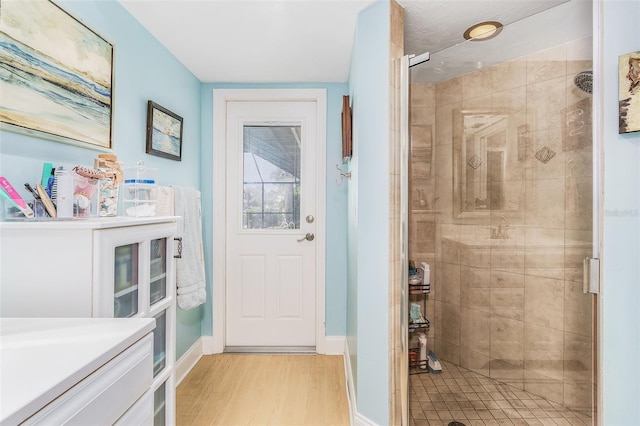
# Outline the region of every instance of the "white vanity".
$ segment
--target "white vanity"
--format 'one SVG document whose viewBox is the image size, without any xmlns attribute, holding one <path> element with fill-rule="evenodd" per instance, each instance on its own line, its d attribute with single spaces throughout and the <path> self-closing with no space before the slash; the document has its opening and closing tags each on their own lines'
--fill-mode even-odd
<svg viewBox="0 0 640 426">
<path fill-rule="evenodd" d="M 148 318 L 114 319 L 100 318 L 0 318 L 0 425 L 49 425 L 56 424 L 81 425 L 96 424 L 153 425 L 153 394 L 152 389 L 153 339 L 154 319 Z"/>
<path fill-rule="evenodd" d="M 32 220 L 0 222 L 0 316 L 16 318 L 100 318 L 155 319 L 152 343 L 152 362 L 148 369 L 153 378 L 149 385 L 153 407 L 153 425 L 160 426 L 175 424 L 175 325 L 176 303 L 174 241 L 177 230 L 176 217 L 152 217 L 142 218 L 114 217 L 79 220 L 43 221 Z M 61 337 L 52 333 L 53 340 Z"/>
</svg>

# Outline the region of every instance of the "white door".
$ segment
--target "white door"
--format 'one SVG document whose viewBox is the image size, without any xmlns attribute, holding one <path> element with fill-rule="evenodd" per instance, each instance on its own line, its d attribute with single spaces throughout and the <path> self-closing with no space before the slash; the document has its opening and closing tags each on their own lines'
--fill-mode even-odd
<svg viewBox="0 0 640 426">
<path fill-rule="evenodd" d="M 316 243 L 315 238 L 316 192 L 316 103 L 309 101 L 236 101 L 227 103 L 226 144 L 227 161 L 226 198 L 226 318 L 225 347 L 315 347 L 316 343 L 316 281 Z"/>
</svg>

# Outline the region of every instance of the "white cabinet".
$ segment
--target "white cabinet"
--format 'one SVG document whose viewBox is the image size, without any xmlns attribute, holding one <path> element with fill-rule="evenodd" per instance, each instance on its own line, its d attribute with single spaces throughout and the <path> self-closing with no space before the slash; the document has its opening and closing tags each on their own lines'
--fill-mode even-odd
<svg viewBox="0 0 640 426">
<path fill-rule="evenodd" d="M 1 284 L 0 313 L 3 317 L 114 317 L 118 318 L 145 317 L 156 319 L 153 342 L 153 383 L 150 389 L 157 412 L 154 416 L 154 425 L 175 424 L 175 314 L 176 304 L 174 242 L 177 217 L 128 218 L 118 217 L 71 221 L 65 221 L 0 223 L 0 280 Z"/>
<path fill-rule="evenodd" d="M 124 320 L 105 318 L 0 318 L 0 394 L 0 425 L 110 425 L 117 423 L 129 425 L 153 425 L 153 409 L 152 392 L 153 334 L 154 322 L 146 317 Z"/>
</svg>

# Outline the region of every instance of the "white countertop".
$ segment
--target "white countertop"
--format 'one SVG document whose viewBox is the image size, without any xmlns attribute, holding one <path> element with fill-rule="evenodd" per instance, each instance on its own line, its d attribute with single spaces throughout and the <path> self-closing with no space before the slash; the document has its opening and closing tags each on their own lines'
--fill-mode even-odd
<svg viewBox="0 0 640 426">
<path fill-rule="evenodd" d="M 0 222 L 0 229 L 41 229 L 45 230 L 50 229 L 104 229 L 116 227 L 142 225 L 160 223 L 173 222 L 180 218 L 179 216 L 161 216 L 139 217 L 118 216 L 114 217 L 100 217 L 78 218 L 61 219 L 43 218 L 30 219 L 24 218 L 12 219 Z"/>
<path fill-rule="evenodd" d="M 134 318 L 124 319 L 102 318 L 0 318 L 0 424 L 17 424 L 22 422 L 154 329 L 156 320 L 150 318 Z"/>
</svg>

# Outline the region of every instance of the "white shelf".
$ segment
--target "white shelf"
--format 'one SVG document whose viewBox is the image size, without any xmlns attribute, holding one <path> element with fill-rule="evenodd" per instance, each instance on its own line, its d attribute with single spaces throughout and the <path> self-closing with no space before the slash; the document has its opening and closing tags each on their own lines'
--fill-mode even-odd
<svg viewBox="0 0 640 426">
<path fill-rule="evenodd" d="M 138 290 L 138 286 L 136 285 L 134 285 L 117 292 L 117 293 L 114 294 L 114 298 L 118 299 L 119 298 L 129 294 Z"/>
</svg>

